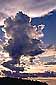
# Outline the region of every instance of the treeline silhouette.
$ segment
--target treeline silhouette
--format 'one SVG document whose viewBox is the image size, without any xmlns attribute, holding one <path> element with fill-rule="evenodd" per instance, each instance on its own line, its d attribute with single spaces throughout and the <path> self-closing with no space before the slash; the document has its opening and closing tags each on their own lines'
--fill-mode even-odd
<svg viewBox="0 0 56 85">
<path fill-rule="evenodd" d="M 48 85 L 46 82 L 42 83 L 44 82 L 35 81 L 31 80 L 33 81 L 29 80 L 24 80 L 20 78 L 21 79 L 15 78 L 3 77 L 5 78 L 0 78 L 0 84 L 3 85 L 7 85 L 5 84 L 9 85 L 7 84 L 12 85 L 10 84 L 14 85 L 12 84 L 17 85 Z"/>
</svg>

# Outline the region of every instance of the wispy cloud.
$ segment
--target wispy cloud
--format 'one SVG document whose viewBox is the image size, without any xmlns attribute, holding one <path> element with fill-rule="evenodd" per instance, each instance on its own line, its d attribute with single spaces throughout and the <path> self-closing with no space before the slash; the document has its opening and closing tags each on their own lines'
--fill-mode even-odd
<svg viewBox="0 0 56 85">
<path fill-rule="evenodd" d="M 54 9 L 56 9 L 56 0 L 21 0 L 23 1 L 17 0 L 0 0 L 0 11 L 6 12 L 8 15 L 15 15 L 16 12 L 20 10 L 21 10 L 27 14 L 32 17 L 36 16 L 40 16 L 45 14 Z"/>
</svg>

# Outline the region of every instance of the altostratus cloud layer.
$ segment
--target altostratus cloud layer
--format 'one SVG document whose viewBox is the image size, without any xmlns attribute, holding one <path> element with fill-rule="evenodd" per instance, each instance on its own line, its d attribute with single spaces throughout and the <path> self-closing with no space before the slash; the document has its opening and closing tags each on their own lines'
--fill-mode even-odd
<svg viewBox="0 0 56 85">
<path fill-rule="evenodd" d="M 27 16 L 33 17 L 40 16 L 45 14 L 54 9 L 56 9 L 56 0 L 0 0 L 0 12 L 4 12 L 9 15 L 13 15 L 17 13 L 15 12 L 19 12 L 17 11 L 21 10 L 25 13 L 29 15 Z"/>
</svg>

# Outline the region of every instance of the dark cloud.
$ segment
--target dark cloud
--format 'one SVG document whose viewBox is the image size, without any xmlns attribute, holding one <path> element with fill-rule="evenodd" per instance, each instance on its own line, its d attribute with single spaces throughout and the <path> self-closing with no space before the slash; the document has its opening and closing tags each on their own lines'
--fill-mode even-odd
<svg viewBox="0 0 56 85">
<path fill-rule="evenodd" d="M 37 28 L 31 25 L 30 21 L 30 17 L 29 17 L 21 12 L 19 12 L 19 14 L 18 12 L 13 20 L 11 17 L 7 18 L 4 22 L 6 27 L 5 28 L 6 32 L 8 39 L 7 37 L 8 41 L 8 42 L 7 46 L 5 43 L 4 49 L 5 51 L 6 49 L 7 53 L 8 51 L 10 56 L 15 58 L 16 57 L 23 55 L 33 55 L 31 56 L 36 55 L 43 52 L 41 48 L 42 46 L 42 42 L 40 40 L 41 37 L 44 37 L 42 36 L 43 32 L 42 34 L 42 29 L 40 29 L 39 27 Z M 41 25 L 41 28 L 44 26 L 42 25 Z M 37 30 L 38 29 L 38 32 Z"/>
</svg>

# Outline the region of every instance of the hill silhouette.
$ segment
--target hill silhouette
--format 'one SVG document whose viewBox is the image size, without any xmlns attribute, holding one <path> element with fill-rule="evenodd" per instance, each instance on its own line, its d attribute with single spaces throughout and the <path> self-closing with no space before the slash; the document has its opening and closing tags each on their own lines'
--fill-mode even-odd
<svg viewBox="0 0 56 85">
<path fill-rule="evenodd" d="M 9 85 L 7 84 L 11 85 L 10 84 L 14 85 L 12 84 L 16 85 L 20 85 L 18 84 L 23 85 L 48 85 L 48 84 L 44 82 L 44 83 L 37 81 L 33 81 L 20 79 L 12 78 L 7 77 L 5 78 L 0 78 L 0 81 L 1 85 L 5 84 Z"/>
</svg>

